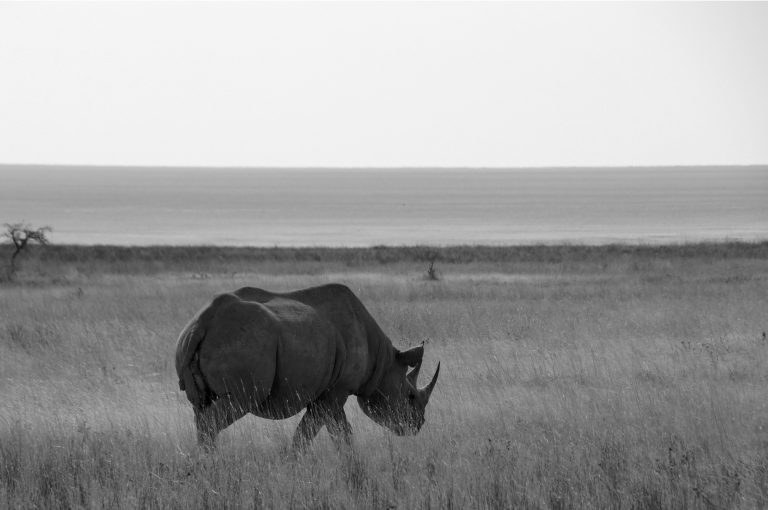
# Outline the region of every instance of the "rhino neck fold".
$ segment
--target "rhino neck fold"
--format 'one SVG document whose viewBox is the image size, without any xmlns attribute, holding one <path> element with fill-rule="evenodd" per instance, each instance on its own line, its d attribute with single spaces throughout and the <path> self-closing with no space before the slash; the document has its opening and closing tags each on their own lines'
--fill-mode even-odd
<svg viewBox="0 0 768 510">
<path fill-rule="evenodd" d="M 376 334 L 368 334 L 368 344 L 369 352 L 373 365 L 369 379 L 363 383 L 356 395 L 366 398 L 371 396 L 379 386 L 384 376 L 390 369 L 395 356 L 395 350 L 389 338 L 379 330 Z"/>
</svg>

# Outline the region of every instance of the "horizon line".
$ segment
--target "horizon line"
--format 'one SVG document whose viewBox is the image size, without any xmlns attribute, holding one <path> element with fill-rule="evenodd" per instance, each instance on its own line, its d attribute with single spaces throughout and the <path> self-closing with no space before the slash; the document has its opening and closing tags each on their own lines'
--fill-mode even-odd
<svg viewBox="0 0 768 510">
<path fill-rule="evenodd" d="M 614 165 L 519 165 L 513 166 L 491 165 L 468 166 L 428 165 L 416 165 L 412 166 L 402 165 L 395 166 L 381 165 L 360 166 L 348 165 L 311 165 L 307 166 L 293 165 L 182 165 L 121 164 L 33 163 L 0 163 L 0 169 L 12 167 L 41 168 L 70 168 L 93 169 L 97 168 L 112 169 L 165 169 L 172 170 L 176 169 L 201 170 L 211 169 L 226 170 L 501 170 L 592 169 L 649 169 L 672 168 L 686 169 L 707 168 L 733 168 L 768 167 L 768 163 L 726 164 L 719 163 L 705 164 Z"/>
</svg>

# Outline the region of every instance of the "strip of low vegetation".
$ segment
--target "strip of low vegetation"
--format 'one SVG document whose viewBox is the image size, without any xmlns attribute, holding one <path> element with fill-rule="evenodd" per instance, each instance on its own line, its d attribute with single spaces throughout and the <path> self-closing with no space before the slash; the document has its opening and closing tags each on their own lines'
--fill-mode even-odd
<svg viewBox="0 0 768 510">
<path fill-rule="evenodd" d="M 364 267 L 400 264 L 423 264 L 425 270 L 431 261 L 438 266 L 448 264 L 575 264 L 600 266 L 617 260 L 642 262 L 647 261 L 680 260 L 768 259 L 768 241 L 755 242 L 692 243 L 665 245 L 630 245 L 622 244 L 598 245 L 464 246 L 444 246 L 299 247 L 156 246 L 58 245 L 29 247 L 22 263 L 27 270 L 49 272 L 51 267 L 69 266 L 82 273 L 107 272 L 148 274 L 169 271 L 202 271 L 217 273 L 248 270 L 259 264 L 272 263 L 285 264 L 308 263 L 331 264 L 347 267 Z M 10 260 L 12 246 L 2 246 L 2 260 Z"/>
</svg>

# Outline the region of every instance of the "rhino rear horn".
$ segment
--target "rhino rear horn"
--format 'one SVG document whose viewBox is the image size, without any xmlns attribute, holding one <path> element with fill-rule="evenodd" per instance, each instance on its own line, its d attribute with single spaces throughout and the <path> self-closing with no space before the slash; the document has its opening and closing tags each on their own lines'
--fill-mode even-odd
<svg viewBox="0 0 768 510">
<path fill-rule="evenodd" d="M 440 369 L 440 363 L 438 363 L 436 370 L 430 383 L 424 388 L 420 390 L 425 396 L 428 401 L 437 381 Z"/>
<path fill-rule="evenodd" d="M 422 363 L 420 360 L 413 369 L 406 376 L 409 383 L 415 387 L 417 387 L 417 381 L 419 373 Z"/>
</svg>

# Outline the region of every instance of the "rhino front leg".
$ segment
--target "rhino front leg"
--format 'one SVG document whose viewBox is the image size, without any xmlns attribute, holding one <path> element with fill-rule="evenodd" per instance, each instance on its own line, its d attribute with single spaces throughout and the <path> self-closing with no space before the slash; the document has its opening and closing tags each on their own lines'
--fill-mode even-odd
<svg viewBox="0 0 768 510">
<path fill-rule="evenodd" d="M 306 411 L 299 424 L 293 438 L 293 446 L 294 450 L 299 450 L 304 448 L 312 441 L 324 424 L 323 411 L 318 404 L 310 403 L 307 407 Z"/>
<path fill-rule="evenodd" d="M 334 411 L 326 423 L 328 431 L 332 439 L 337 446 L 338 447 L 351 444 L 352 434 L 352 429 L 346 417 L 343 407 L 342 407 Z"/>
<path fill-rule="evenodd" d="M 214 401 L 206 407 L 200 408 L 195 408 L 195 422 L 197 430 L 198 445 L 208 451 L 213 450 L 216 437 L 223 430 L 237 420 L 243 417 L 246 413 L 243 408 L 235 403 L 229 397 L 223 397 Z"/>
<path fill-rule="evenodd" d="M 333 441 L 338 445 L 351 443 L 351 426 L 347 420 L 343 408 L 343 403 L 335 400 L 321 400 L 309 404 L 305 413 L 294 435 L 293 445 L 296 450 L 306 447 L 314 438 L 322 427 L 326 426 Z"/>
</svg>

